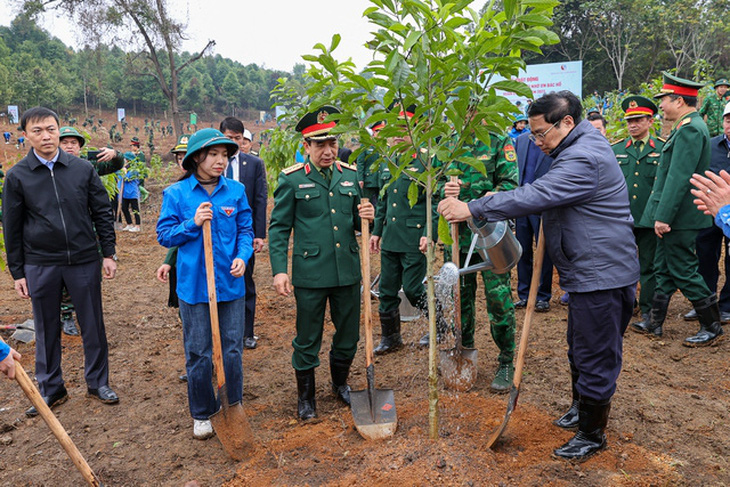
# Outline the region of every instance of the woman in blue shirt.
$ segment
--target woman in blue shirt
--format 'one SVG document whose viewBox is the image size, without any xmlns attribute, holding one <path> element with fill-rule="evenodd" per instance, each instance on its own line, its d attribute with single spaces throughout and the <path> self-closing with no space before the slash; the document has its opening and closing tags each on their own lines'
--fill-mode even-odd
<svg viewBox="0 0 730 487">
<path fill-rule="evenodd" d="M 210 221 L 214 255 L 216 290 L 223 359 L 229 400 L 232 404 L 241 400 L 243 383 L 242 366 L 244 301 L 245 291 L 243 275 L 248 261 L 253 253 L 253 236 L 251 212 L 243 184 L 222 176 L 230 157 L 239 149 L 237 145 L 216 129 L 208 128 L 196 132 L 189 140 L 188 151 L 182 163 L 186 172 L 180 181 L 164 190 L 162 207 L 157 227 L 158 242 L 165 247 L 178 247 L 177 268 L 177 291 L 183 328 L 190 412 L 194 420 L 194 438 L 205 439 L 214 435 L 209 417 L 219 410 L 212 383 L 212 346 L 202 227 L 204 221 Z"/>
</svg>

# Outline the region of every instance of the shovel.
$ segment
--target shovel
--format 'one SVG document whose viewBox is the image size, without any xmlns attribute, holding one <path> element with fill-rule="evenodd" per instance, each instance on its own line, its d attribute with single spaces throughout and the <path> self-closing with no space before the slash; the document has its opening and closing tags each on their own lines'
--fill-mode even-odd
<svg viewBox="0 0 730 487">
<path fill-rule="evenodd" d="M 203 225 L 205 260 L 211 324 L 213 354 L 213 362 L 218 389 L 218 397 L 221 404 L 221 409 L 210 417 L 213 426 L 217 436 L 229 456 L 235 460 L 243 460 L 247 455 L 247 451 L 254 447 L 253 443 L 254 437 L 241 402 L 229 404 L 227 387 L 222 356 L 222 349 L 219 326 L 212 241 L 210 220 L 206 220 Z"/>
<path fill-rule="evenodd" d="M 16 360 L 15 375 L 16 380 L 25 394 L 39 413 L 68 455 L 87 483 L 91 486 L 97 487 L 102 485 L 100 481 L 88 464 L 67 433 L 59 421 L 45 402 L 37 389 L 25 371 L 21 363 Z"/>
<path fill-rule="evenodd" d="M 363 283 L 363 307 L 365 327 L 367 389 L 362 391 L 351 391 L 350 395 L 353 420 L 358 431 L 365 439 L 374 440 L 384 439 L 393 436 L 397 427 L 397 417 L 394 398 L 394 393 L 392 389 L 375 389 L 373 344 L 371 315 L 370 284 L 369 223 L 363 220 L 361 227 L 362 239 L 362 252 L 361 267 Z M 363 199 L 363 203 L 369 200 Z"/>
<path fill-rule="evenodd" d="M 455 347 L 449 350 L 440 350 L 441 366 L 441 371 L 445 386 L 450 389 L 461 392 L 469 391 L 473 386 L 477 377 L 477 350 L 472 348 L 462 348 L 461 322 L 460 289 L 460 278 L 457 278 L 454 295 L 455 305 L 454 319 L 455 323 Z M 458 223 L 454 223 L 451 228 L 452 238 L 452 260 L 458 270 L 460 264 L 459 237 Z M 452 175 L 452 182 L 458 179 Z"/>
<path fill-rule="evenodd" d="M 528 299 L 515 368 L 512 386 L 510 392 L 507 409 L 504 420 L 498 429 L 493 432 L 486 443 L 486 448 L 491 448 L 506 429 L 508 423 L 511 415 L 516 406 L 518 398 L 529 333 L 537 299 L 537 293 L 540 282 L 540 275 L 544 258 L 545 246 L 545 239 L 543 231 L 543 222 L 541 221 L 539 232 L 539 239 L 535 257 L 533 261 L 533 268 Z"/>
</svg>

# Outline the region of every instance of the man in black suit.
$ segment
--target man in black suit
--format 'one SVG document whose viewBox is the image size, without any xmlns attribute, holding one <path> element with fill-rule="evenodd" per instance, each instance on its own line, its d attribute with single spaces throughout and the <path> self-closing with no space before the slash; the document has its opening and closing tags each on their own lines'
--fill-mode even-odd
<svg viewBox="0 0 730 487">
<path fill-rule="evenodd" d="M 518 277 L 518 284 L 517 288 L 518 300 L 515 304 L 516 309 L 526 307 L 531 280 L 533 264 L 533 239 L 537 241 L 541 219 L 539 215 L 529 215 L 525 217 L 516 218 L 516 236 L 524 251 L 517 265 Z M 515 146 L 517 156 L 520 186 L 531 184 L 547 172 L 553 159 L 546 155 L 529 139 L 528 134 L 522 134 L 516 139 Z M 550 306 L 553 266 L 549 256 L 545 255 L 541 272 L 536 307 L 536 311 L 543 312 L 550 310 Z"/>
<path fill-rule="evenodd" d="M 266 236 L 266 212 L 268 191 L 264 161 L 257 157 L 243 152 L 245 127 L 238 118 L 228 117 L 220 123 L 220 130 L 225 136 L 238 143 L 240 150 L 230 158 L 228 167 L 226 171 L 226 177 L 239 181 L 244 184 L 249 205 L 252 211 L 254 235 L 253 243 L 254 253 L 247 265 L 244 276 L 246 292 L 246 307 L 244 329 L 244 347 L 248 349 L 256 348 L 257 342 L 254 332 L 254 324 L 256 300 L 256 291 L 253 274 L 255 255 L 263 249 Z"/>
</svg>

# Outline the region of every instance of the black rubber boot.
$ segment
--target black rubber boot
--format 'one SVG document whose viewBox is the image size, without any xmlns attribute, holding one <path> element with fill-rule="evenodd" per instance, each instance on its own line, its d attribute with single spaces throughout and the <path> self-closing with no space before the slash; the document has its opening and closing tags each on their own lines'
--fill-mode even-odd
<svg viewBox="0 0 730 487">
<path fill-rule="evenodd" d="M 604 431 L 607 425 L 610 408 L 610 400 L 604 401 L 596 401 L 585 398 L 581 398 L 579 402 L 579 425 L 577 433 L 566 443 L 554 451 L 554 456 L 559 458 L 581 462 L 585 460 L 606 447 L 606 437 Z"/>
<path fill-rule="evenodd" d="M 632 330 L 639 333 L 648 334 L 657 337 L 661 337 L 663 333 L 663 324 L 666 318 L 668 308 L 671 297 L 670 295 L 655 293 L 653 297 L 651 310 L 648 322 L 642 322 L 632 323 L 630 326 Z"/>
<path fill-rule="evenodd" d="M 333 352 L 330 350 L 330 369 L 332 381 L 332 390 L 337 399 L 348 406 L 350 406 L 350 387 L 347 382 L 352 359 L 342 359 L 334 357 Z"/>
<path fill-rule="evenodd" d="M 567 412 L 552 423 L 559 427 L 568 430 L 575 430 L 579 425 L 579 405 L 580 395 L 577 390 L 576 386 L 579 374 L 578 371 L 572 363 L 571 365 L 572 398 L 571 405 Z"/>
<path fill-rule="evenodd" d="M 632 323 L 632 326 L 635 325 L 639 327 L 647 327 L 650 321 L 650 314 L 648 313 L 642 313 L 641 316 L 641 320 Z"/>
<path fill-rule="evenodd" d="M 298 417 L 303 420 L 308 420 L 316 417 L 315 384 L 315 368 L 305 370 L 296 370 L 297 385 L 298 391 Z"/>
<path fill-rule="evenodd" d="M 373 351 L 375 355 L 381 355 L 396 351 L 403 346 L 402 338 L 400 333 L 401 329 L 400 312 L 398 308 L 389 312 L 380 313 L 381 331 L 381 339 L 379 344 Z"/>
<path fill-rule="evenodd" d="M 692 303 L 697 314 L 700 324 L 700 329 L 696 335 L 686 338 L 682 344 L 688 347 L 701 347 L 713 345 L 718 341 L 723 334 L 717 296 L 713 294 L 712 296 Z"/>
</svg>

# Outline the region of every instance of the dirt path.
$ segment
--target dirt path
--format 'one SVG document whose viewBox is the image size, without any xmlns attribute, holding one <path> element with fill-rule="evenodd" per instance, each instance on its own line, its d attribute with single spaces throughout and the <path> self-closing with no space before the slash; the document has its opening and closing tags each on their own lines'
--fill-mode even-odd
<svg viewBox="0 0 730 487">
<path fill-rule="evenodd" d="M 296 419 L 296 385 L 290 363 L 291 341 L 294 335 L 294 297 L 280 298 L 273 293 L 266 251 L 256 261 L 256 276 L 260 291 L 256 328 L 260 347 L 244 354 L 245 406 L 261 446 L 249 459 L 237 464 L 227 459 L 217 439 L 193 441 L 185 385 L 177 379 L 184 367 L 180 325 L 175 311 L 165 307 L 168 289 L 153 277 L 166 252 L 155 241 L 154 227 L 162 187 L 149 180 L 151 199 L 144 207 L 141 234 L 119 233 L 119 278 L 104 284 L 105 316 L 110 343 L 111 382 L 122 401 L 116 406 L 104 406 L 85 397 L 81 340 L 64 336 L 64 373 L 71 399 L 54 411 L 106 486 L 180 485 L 195 479 L 201 486 L 296 485 L 348 485 L 627 486 L 657 485 L 718 486 L 730 485 L 730 380 L 727 341 L 708 349 L 691 350 L 681 346 L 681 340 L 696 331 L 697 324 L 683 322 L 679 316 L 689 308 L 681 296 L 673 299 L 664 339 L 655 342 L 627 331 L 623 369 L 610 417 L 608 450 L 578 466 L 551 458 L 550 452 L 572 436 L 550 424 L 570 403 L 565 338 L 566 310 L 554 295 L 552 311 L 535 316 L 519 405 L 502 440 L 495 451 L 485 450 L 482 444 L 503 418 L 507 397 L 492 394 L 488 388 L 496 363 L 496 350 L 485 326 L 478 327 L 479 382 L 469 394 L 441 393 L 441 437 L 437 442 L 427 439 L 427 353 L 413 345 L 427 328 L 423 320 L 404 324 L 405 350 L 377 359 L 378 384 L 395 390 L 399 427 L 393 439 L 377 443 L 364 441 L 355 430 L 349 411 L 336 404 L 330 391 L 326 351 L 333 329 L 329 323 L 317 376 L 318 421 L 303 426 Z M 0 485 L 82 485 L 81 478 L 40 418 L 27 419 L 22 412 L 30 405 L 16 384 L 0 380 Z M 0 323 L 20 323 L 31 316 L 29 303 L 16 298 L 8 272 L 0 274 Z M 362 340 L 350 381 L 355 390 L 365 387 Z M 33 348 L 19 345 L 28 372 L 33 372 Z M 487 319 L 482 302 L 478 316 Z M 524 312 L 517 312 L 520 325 Z M 378 323 L 375 303 L 373 319 Z"/>
</svg>

